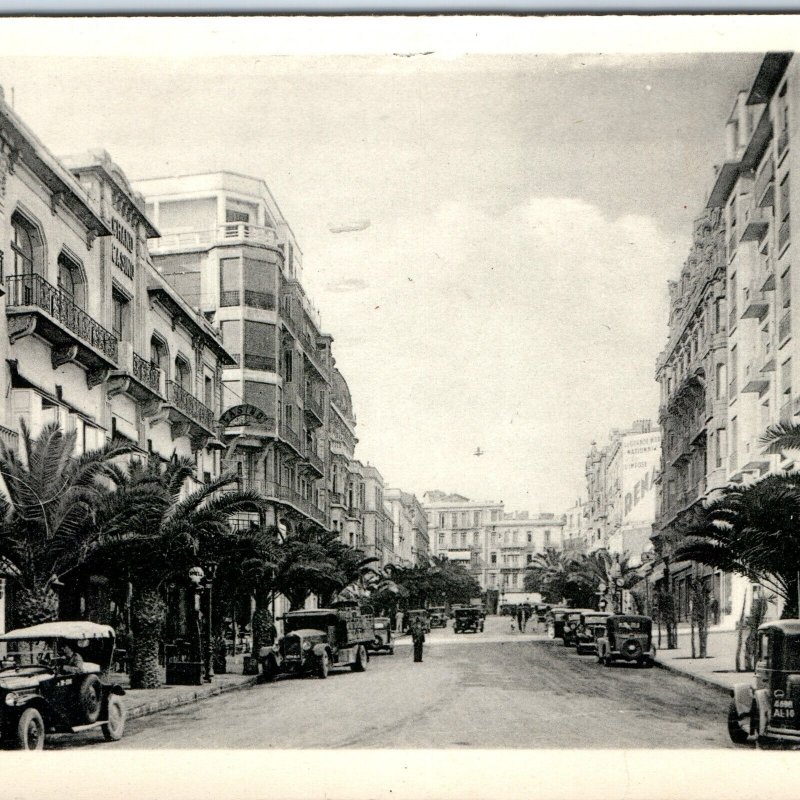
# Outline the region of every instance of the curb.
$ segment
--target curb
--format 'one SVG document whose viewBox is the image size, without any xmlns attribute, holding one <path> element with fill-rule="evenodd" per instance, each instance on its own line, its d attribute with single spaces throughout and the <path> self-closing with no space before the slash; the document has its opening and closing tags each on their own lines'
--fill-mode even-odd
<svg viewBox="0 0 800 800">
<path fill-rule="evenodd" d="M 732 689 L 725 685 L 703 677 L 699 676 L 693 674 L 675 667 L 666 662 L 661 661 L 656 658 L 654 665 L 659 668 L 673 673 L 716 690 L 723 693 L 727 696 L 731 695 Z"/>
<path fill-rule="evenodd" d="M 240 683 L 230 684 L 223 686 L 218 686 L 187 692 L 183 694 L 127 708 L 127 718 L 131 720 L 154 714 L 169 709 L 191 704 L 206 699 L 242 689 L 249 688 L 257 684 L 258 676 L 253 676 Z"/>
</svg>

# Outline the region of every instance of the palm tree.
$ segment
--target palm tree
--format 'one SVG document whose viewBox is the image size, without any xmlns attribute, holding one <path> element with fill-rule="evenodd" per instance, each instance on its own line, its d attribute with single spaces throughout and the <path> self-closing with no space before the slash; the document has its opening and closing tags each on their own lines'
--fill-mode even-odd
<svg viewBox="0 0 800 800">
<path fill-rule="evenodd" d="M 800 473 L 773 473 L 752 484 L 727 486 L 700 507 L 688 532 L 689 540 L 676 551 L 676 558 L 692 560 L 726 571 L 738 573 L 766 587 L 784 600 L 784 617 L 798 615 L 798 586 L 800 582 Z"/>
<path fill-rule="evenodd" d="M 573 574 L 574 579 L 581 580 L 591 589 L 592 593 L 598 592 L 601 585 L 606 587 L 604 593 L 607 610 L 617 613 L 622 610 L 618 605 L 619 589 L 630 589 L 640 578 L 633 567 L 629 563 L 631 557 L 627 554 L 610 553 L 607 549 L 600 549 L 589 554 L 576 562 Z"/>
<path fill-rule="evenodd" d="M 163 590 L 168 581 L 183 578 L 190 568 L 205 560 L 219 562 L 224 559 L 238 538 L 229 521 L 233 513 L 263 508 L 263 499 L 252 491 L 224 491 L 236 481 L 236 476 L 223 476 L 187 493 L 184 486 L 194 472 L 194 465 L 189 459 L 174 459 L 163 468 L 155 458 L 145 463 L 134 459 L 126 469 L 118 468 L 113 474 L 114 490 L 106 493 L 97 515 L 97 542 L 92 553 L 93 565 L 104 574 L 132 584 L 134 588 L 134 601 L 131 609 L 134 640 L 134 662 L 130 685 L 135 688 L 156 688 L 160 683 L 158 664 L 158 647 L 166 615 Z"/>
<path fill-rule="evenodd" d="M 26 626 L 58 618 L 59 606 L 56 590 L 63 578 L 80 566 L 92 544 L 94 516 L 102 495 L 100 479 L 111 474 L 113 459 L 133 450 L 133 445 L 116 442 L 75 457 L 77 431 L 64 433 L 58 424 L 48 424 L 35 439 L 22 419 L 20 435 L 20 454 L 0 442 L 0 472 L 6 487 L 7 497 L 0 496 L 0 557 L 7 563 L 16 590 L 14 611 L 19 625 Z"/>
<path fill-rule="evenodd" d="M 524 584 L 525 590 L 541 593 L 543 601 L 550 604 L 557 604 L 566 600 L 585 605 L 590 602 L 592 590 L 589 586 L 585 574 L 581 569 L 581 563 L 585 556 L 574 556 L 548 547 L 543 553 L 537 553 L 526 569 Z"/>
</svg>

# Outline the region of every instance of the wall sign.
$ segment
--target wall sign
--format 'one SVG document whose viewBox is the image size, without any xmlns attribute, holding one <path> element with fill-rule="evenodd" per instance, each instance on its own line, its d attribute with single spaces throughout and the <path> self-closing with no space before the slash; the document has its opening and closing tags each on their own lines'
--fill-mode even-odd
<svg viewBox="0 0 800 800">
<path fill-rule="evenodd" d="M 232 407 L 225 411 L 221 416 L 219 421 L 224 426 L 230 426 L 234 424 L 240 425 L 253 424 L 263 425 L 268 427 L 272 425 L 272 419 L 260 409 L 252 405 L 245 404 Z"/>
<path fill-rule="evenodd" d="M 133 279 L 134 271 L 134 237 L 130 230 L 117 218 L 113 217 L 111 221 L 111 226 L 114 239 L 112 242 L 111 259 L 113 264 L 119 268 L 128 278 Z"/>
</svg>

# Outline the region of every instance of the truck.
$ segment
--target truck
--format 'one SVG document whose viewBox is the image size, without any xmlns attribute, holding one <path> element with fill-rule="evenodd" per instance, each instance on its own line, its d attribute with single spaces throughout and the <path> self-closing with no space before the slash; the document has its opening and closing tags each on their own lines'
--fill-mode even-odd
<svg viewBox="0 0 800 800">
<path fill-rule="evenodd" d="M 282 618 L 285 633 L 273 647 L 262 648 L 260 655 L 263 680 L 269 682 L 284 674 L 299 676 L 314 675 L 322 679 L 327 678 L 331 668 L 349 666 L 353 672 L 365 672 L 369 660 L 367 645 L 375 640 L 373 616 L 362 612 L 356 602 L 340 602 L 325 608 L 287 612 Z"/>
</svg>

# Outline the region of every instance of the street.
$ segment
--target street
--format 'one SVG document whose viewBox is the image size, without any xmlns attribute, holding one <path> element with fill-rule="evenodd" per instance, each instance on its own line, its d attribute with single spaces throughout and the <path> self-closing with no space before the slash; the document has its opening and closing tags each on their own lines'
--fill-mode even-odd
<svg viewBox="0 0 800 800">
<path fill-rule="evenodd" d="M 451 625 L 428 635 L 423 664 L 414 664 L 407 636 L 399 641 L 394 655 L 374 655 L 365 674 L 334 670 L 328 679 L 283 679 L 178 709 L 131 721 L 121 742 L 107 744 L 95 733 L 77 737 L 51 737 L 49 747 L 97 746 L 104 749 L 203 748 L 708 748 L 731 747 L 725 727 L 726 699 L 718 692 L 658 668 L 600 667 L 593 656 L 582 656 L 541 635 L 524 635 L 510 631 L 509 617 L 488 617 L 484 633 L 454 635 Z"/>
</svg>

